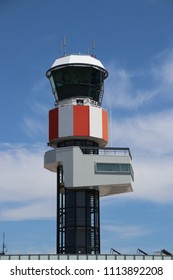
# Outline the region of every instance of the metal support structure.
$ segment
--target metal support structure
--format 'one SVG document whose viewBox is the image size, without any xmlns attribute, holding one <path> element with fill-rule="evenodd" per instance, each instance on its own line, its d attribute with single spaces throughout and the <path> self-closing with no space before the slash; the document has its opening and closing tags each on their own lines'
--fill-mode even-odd
<svg viewBox="0 0 173 280">
<path fill-rule="evenodd" d="M 99 192 L 96 190 L 92 190 L 86 189 L 78 190 L 66 189 L 65 192 L 65 230 L 64 228 L 65 234 L 65 253 L 74 254 L 78 253 L 81 254 L 96 254 L 100 253 L 100 233 L 99 210 Z"/>
<path fill-rule="evenodd" d="M 59 252 L 59 234 L 60 222 L 59 224 L 60 218 L 60 210 L 59 212 L 60 206 L 60 168 L 58 165 L 57 170 L 57 225 L 56 223 L 57 230 L 56 228 L 57 232 L 56 237 L 57 238 L 56 243 L 56 254 L 60 253 Z"/>
<path fill-rule="evenodd" d="M 57 169 L 57 237 L 56 248 L 56 252 L 57 254 L 62 253 L 60 250 L 61 246 L 62 247 L 61 243 L 62 244 L 63 235 L 62 228 L 64 214 L 63 213 L 63 194 L 61 193 L 61 189 L 63 186 L 63 168 L 62 166 L 58 166 Z"/>
<path fill-rule="evenodd" d="M 80 189 L 76 190 L 64 188 L 63 183 L 63 166 L 58 166 L 57 169 L 57 243 L 56 250 L 57 254 L 100 254 L 100 225 L 99 202 L 99 192 L 96 190 L 84 189 Z"/>
</svg>

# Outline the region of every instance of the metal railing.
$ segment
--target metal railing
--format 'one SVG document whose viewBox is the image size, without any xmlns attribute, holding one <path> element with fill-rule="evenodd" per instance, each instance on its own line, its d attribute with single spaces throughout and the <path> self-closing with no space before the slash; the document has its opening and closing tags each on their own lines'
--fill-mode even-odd
<svg viewBox="0 0 173 280">
<path fill-rule="evenodd" d="M 122 255 L 116 254 L 100 254 L 96 255 L 92 254 L 93 255 L 85 254 L 73 254 L 75 255 L 67 254 L 18 254 L 11 254 L 9 255 L 0 255 L 0 260 L 173 260 L 173 255 L 150 255 L 130 254 L 120 254 Z"/>
<path fill-rule="evenodd" d="M 125 147 L 126 148 L 118 147 L 106 147 L 102 148 L 96 147 L 88 147 L 80 146 L 80 148 L 84 154 L 93 154 L 106 155 L 104 156 L 109 155 L 126 156 L 130 156 L 131 160 L 132 158 L 132 156 L 129 148 Z"/>
</svg>

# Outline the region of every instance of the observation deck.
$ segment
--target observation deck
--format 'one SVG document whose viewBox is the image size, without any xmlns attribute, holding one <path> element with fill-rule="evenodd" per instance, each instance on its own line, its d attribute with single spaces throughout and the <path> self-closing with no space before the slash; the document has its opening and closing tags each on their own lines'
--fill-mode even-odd
<svg viewBox="0 0 173 280">
<path fill-rule="evenodd" d="M 132 192 L 132 183 L 134 179 L 134 174 L 131 163 L 132 157 L 129 148 L 107 148 L 87 147 L 69 146 L 54 149 L 45 153 L 44 167 L 49 170 L 53 172 L 57 172 L 57 166 L 63 166 L 63 187 L 68 188 L 75 189 L 79 189 L 83 188 L 88 189 L 94 189 L 99 190 L 99 195 L 104 196 L 128 192 Z"/>
</svg>

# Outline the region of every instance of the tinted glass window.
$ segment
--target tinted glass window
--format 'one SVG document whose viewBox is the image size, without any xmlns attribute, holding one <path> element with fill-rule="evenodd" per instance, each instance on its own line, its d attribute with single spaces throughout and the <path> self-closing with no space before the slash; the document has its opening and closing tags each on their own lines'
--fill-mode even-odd
<svg viewBox="0 0 173 280">
<path fill-rule="evenodd" d="M 61 100 L 68 98 L 75 97 L 89 97 L 98 102 L 100 93 L 101 93 L 104 79 L 104 73 L 94 68 L 88 67 L 77 67 L 73 66 L 75 67 L 67 67 L 55 70 L 52 73 L 55 86 L 56 90 L 58 94 L 58 99 Z"/>
</svg>

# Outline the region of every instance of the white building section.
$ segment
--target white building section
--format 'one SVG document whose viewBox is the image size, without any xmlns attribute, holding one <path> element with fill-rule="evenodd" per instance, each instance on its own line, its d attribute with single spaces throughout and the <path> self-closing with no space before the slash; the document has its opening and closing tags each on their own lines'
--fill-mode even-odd
<svg viewBox="0 0 173 280">
<path fill-rule="evenodd" d="M 51 69 L 54 68 L 66 65 L 74 65 L 72 64 L 78 65 L 82 64 L 89 65 L 96 68 L 101 68 L 105 69 L 102 63 L 97 59 L 92 56 L 88 55 L 80 55 L 76 54 L 78 55 L 70 55 L 66 56 L 56 59 L 51 68 Z M 106 69 L 105 72 L 107 72 Z"/>
<path fill-rule="evenodd" d="M 93 137 L 102 138 L 102 109 L 100 108 L 90 106 L 90 135 Z"/>
<path fill-rule="evenodd" d="M 133 170 L 131 164 L 131 157 L 129 152 L 127 149 L 117 150 L 110 150 L 111 155 L 109 155 L 109 149 L 104 149 L 100 150 L 102 154 L 83 154 L 81 149 L 78 147 L 67 147 L 56 149 L 46 152 L 45 157 L 45 162 L 44 167 L 49 170 L 53 172 L 57 172 L 57 166 L 63 166 L 64 176 L 63 180 L 64 184 L 62 187 L 69 188 L 86 188 L 99 190 L 99 195 L 102 196 L 110 195 L 128 192 L 132 192 Z M 103 153 L 107 153 L 104 156 Z"/>
<path fill-rule="evenodd" d="M 73 135 L 73 117 L 72 119 L 73 113 L 73 106 L 62 106 L 64 107 L 59 107 L 59 114 L 60 116 L 58 120 L 59 133 L 60 137 L 66 137 L 70 135 Z"/>
</svg>

